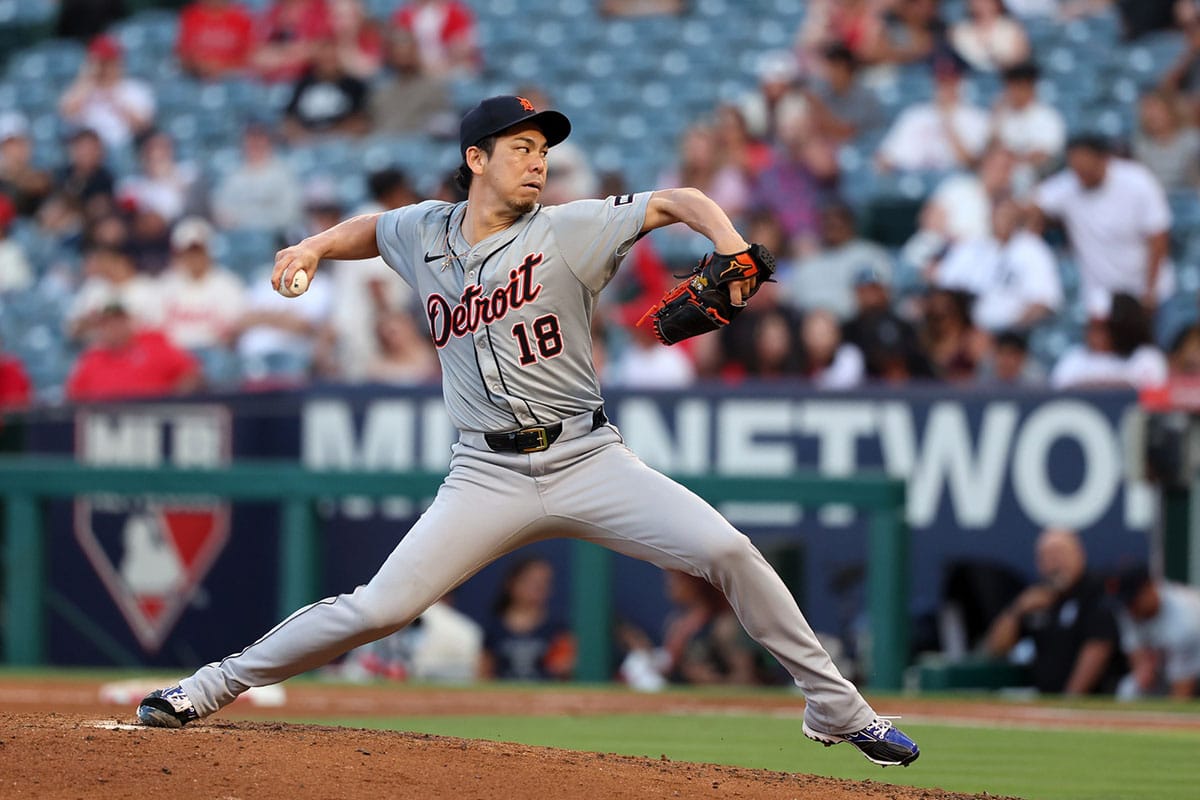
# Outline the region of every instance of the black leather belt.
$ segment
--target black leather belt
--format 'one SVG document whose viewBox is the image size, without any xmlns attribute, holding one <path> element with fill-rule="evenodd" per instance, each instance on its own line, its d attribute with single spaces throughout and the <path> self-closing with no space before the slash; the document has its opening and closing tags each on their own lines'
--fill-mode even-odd
<svg viewBox="0 0 1200 800">
<path fill-rule="evenodd" d="M 484 440 L 491 450 L 498 452 L 530 453 L 544 451 L 561 436 L 564 427 L 560 421 L 546 426 L 534 426 L 507 433 L 489 433 L 484 435 Z M 593 431 L 609 422 L 602 406 L 593 413 L 591 430 Z"/>
</svg>

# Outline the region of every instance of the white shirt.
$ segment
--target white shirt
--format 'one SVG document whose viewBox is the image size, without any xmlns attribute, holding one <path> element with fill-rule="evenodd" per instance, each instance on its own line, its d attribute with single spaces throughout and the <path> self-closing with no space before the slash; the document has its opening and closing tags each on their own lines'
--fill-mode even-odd
<svg viewBox="0 0 1200 800">
<path fill-rule="evenodd" d="M 163 318 L 163 330 L 177 347 L 193 349 L 225 346 L 224 338 L 244 311 L 247 290 L 242 280 L 232 272 L 222 267 L 212 267 L 206 274 L 197 279 L 180 268 L 171 268 L 161 278 Z"/>
<path fill-rule="evenodd" d="M 93 129 L 110 149 L 122 148 L 130 143 L 133 133 L 127 121 L 117 108 L 131 109 L 138 117 L 149 120 L 154 116 L 155 100 L 153 92 L 147 84 L 132 78 L 123 78 L 110 89 L 100 89 L 92 91 L 84 102 L 78 114 L 69 119 L 80 127 Z"/>
<path fill-rule="evenodd" d="M 1139 348 L 1127 358 L 1108 352 L 1093 352 L 1082 346 L 1076 346 L 1067 350 L 1054 367 L 1050 376 L 1050 385 L 1057 389 L 1093 385 L 1125 385 L 1140 389 L 1162 385 L 1167 380 L 1168 367 L 1165 355 L 1155 347 L 1146 345 Z"/>
<path fill-rule="evenodd" d="M 1138 298 L 1145 294 L 1149 237 L 1169 230 L 1172 220 L 1165 192 L 1146 166 L 1124 159 L 1110 158 L 1104 182 L 1095 189 L 1086 189 L 1071 170 L 1064 170 L 1046 180 L 1036 189 L 1035 202 L 1047 215 L 1059 218 L 1066 228 L 1080 268 L 1083 292 L 1129 293 Z M 1168 298 L 1174 289 L 1174 275 L 1169 261 L 1163 260 L 1156 289 L 1160 299 Z"/>
<path fill-rule="evenodd" d="M 33 273 L 24 250 L 15 240 L 0 240 L 0 292 L 5 292 L 26 289 L 33 284 Z"/>
<path fill-rule="evenodd" d="M 986 72 L 993 72 L 1015 63 L 1027 49 L 1027 39 L 1023 27 L 1013 19 L 1001 18 L 988 30 L 971 21 L 963 21 L 953 26 L 950 35 L 951 44 L 960 57 L 976 70 Z"/>
<path fill-rule="evenodd" d="M 933 103 L 914 105 L 902 112 L 890 129 L 880 147 L 880 153 L 888 163 L 897 169 L 906 171 L 929 170 L 948 170 L 963 166 L 956 156 L 944 126 L 942 113 Z M 990 130 L 987 114 L 981 109 L 960 103 L 951 112 L 951 124 L 965 150 L 973 157 L 980 155 L 987 144 Z"/>
<path fill-rule="evenodd" d="M 1136 621 L 1122 614 L 1123 644 L 1129 650 L 1148 648 L 1161 651 L 1165 654 L 1164 670 L 1167 681 L 1173 683 L 1200 675 L 1200 590 L 1174 583 L 1164 582 L 1157 585 L 1161 605 L 1157 616 L 1143 621 Z"/>
<path fill-rule="evenodd" d="M 1062 152 L 1066 139 L 1066 126 L 1063 117 L 1056 109 L 1042 103 L 1034 102 L 1021 109 L 1002 106 L 996 110 L 992 122 L 995 137 L 1009 150 L 1019 156 L 1027 156 L 1037 153 L 1056 156 Z"/>
<path fill-rule="evenodd" d="M 842 344 L 836 351 L 832 362 L 824 369 L 814 374 L 811 379 L 816 388 L 830 390 L 847 389 L 859 386 L 863 381 L 865 374 L 865 361 L 861 350 L 853 344 Z"/>
<path fill-rule="evenodd" d="M 991 237 L 966 241 L 953 246 L 938 268 L 935 283 L 942 287 L 964 290 L 976 295 L 972 315 L 976 325 L 991 331 L 1000 331 L 1015 326 L 1029 306 L 1040 305 L 1056 311 L 1063 302 L 1063 292 L 1053 252 L 1041 238 L 1027 231 L 1017 231 L 1005 244 Z"/>
<path fill-rule="evenodd" d="M 91 313 L 100 311 L 110 304 L 120 304 L 130 315 L 138 328 L 158 328 L 162 322 L 162 297 L 159 283 L 155 279 L 139 274 L 120 284 L 96 277 L 87 278 L 78 290 L 67 315 L 72 321 Z"/>
<path fill-rule="evenodd" d="M 332 303 L 332 282 L 323 274 L 318 274 L 304 294 L 296 298 L 284 298 L 271 287 L 268 276 L 264 274 L 254 281 L 247 298 L 247 308 L 260 311 L 285 312 L 296 315 L 315 325 L 320 325 L 328 319 Z M 238 355 L 246 359 L 255 359 L 274 353 L 281 353 L 300 356 L 312 354 L 314 336 L 296 333 L 267 325 L 256 325 L 243 332 L 237 343 Z"/>
<path fill-rule="evenodd" d="M 877 272 L 887 284 L 891 282 L 892 264 L 887 252 L 874 243 L 855 239 L 840 246 L 823 250 L 800 262 L 792 272 L 783 279 L 791 305 L 803 310 L 820 308 L 829 310 L 843 321 L 853 317 L 857 310 L 854 288 L 857 276 L 864 271 Z"/>
<path fill-rule="evenodd" d="M 655 344 L 644 346 L 631 344 L 607 373 L 610 385 L 637 388 L 678 388 L 690 385 L 694 378 L 694 367 L 686 355 L 679 349 L 659 346 Z"/>
</svg>

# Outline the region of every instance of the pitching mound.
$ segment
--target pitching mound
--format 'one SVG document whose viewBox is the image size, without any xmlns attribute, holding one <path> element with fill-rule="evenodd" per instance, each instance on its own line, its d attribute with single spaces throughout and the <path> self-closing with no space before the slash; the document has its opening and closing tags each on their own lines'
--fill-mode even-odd
<svg viewBox="0 0 1200 800">
<path fill-rule="evenodd" d="M 711 765 L 676 762 L 398 732 L 243 721 L 211 721 L 175 731 L 143 728 L 128 720 L 104 720 L 75 715 L 0 714 L 0 796 L 49 800 L 101 797 L 108 799 L 157 797 L 235 800 L 304 800 L 308 798 L 443 798 L 494 800 L 577 800 L 669 798 L 752 798 L 756 800 L 837 800 L 861 798 L 942 800 L 969 796 L 925 789 Z"/>
</svg>

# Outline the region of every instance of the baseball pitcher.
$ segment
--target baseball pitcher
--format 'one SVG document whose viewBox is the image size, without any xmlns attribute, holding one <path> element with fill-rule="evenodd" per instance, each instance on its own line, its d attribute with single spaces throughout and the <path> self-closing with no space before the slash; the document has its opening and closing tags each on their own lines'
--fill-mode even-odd
<svg viewBox="0 0 1200 800">
<path fill-rule="evenodd" d="M 446 406 L 459 432 L 447 477 L 430 505 L 366 585 L 300 609 L 246 648 L 146 697 L 136 710 L 143 724 L 174 728 L 214 713 L 251 687 L 272 684 L 324 664 L 355 647 L 393 633 L 491 561 L 528 543 L 564 532 L 657 565 L 702 577 L 724 592 L 745 629 L 785 666 L 807 698 L 803 734 L 827 746 L 848 741 L 876 765 L 909 765 L 920 755 L 915 743 L 872 709 L 852 684 L 839 674 L 784 584 L 751 542 L 702 499 L 646 465 L 626 447 L 618 430 L 608 422 L 592 360 L 590 329 L 595 301 L 637 239 L 659 227 L 681 222 L 711 240 L 715 251 L 645 316 L 665 344 L 726 325 L 775 269 L 771 253 L 745 241 L 718 206 L 696 189 L 674 189 L 541 206 L 548 150 L 568 137 L 571 123 L 559 111 L 537 110 L 524 97 L 498 96 L 483 100 L 461 120 L 459 181 L 469 192 L 465 203 L 429 201 L 348 220 L 277 253 L 272 282 L 285 295 L 313 278 L 321 259 L 363 259 L 381 256 L 422 298 L 428 329 L 441 361 Z"/>
</svg>

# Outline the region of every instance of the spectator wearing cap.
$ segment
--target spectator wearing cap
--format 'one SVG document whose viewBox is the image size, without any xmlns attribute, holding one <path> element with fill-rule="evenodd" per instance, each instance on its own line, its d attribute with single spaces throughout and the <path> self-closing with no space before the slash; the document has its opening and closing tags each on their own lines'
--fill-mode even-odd
<svg viewBox="0 0 1200 800">
<path fill-rule="evenodd" d="M 1040 101 L 1037 96 L 1038 67 L 1031 61 L 1006 68 L 1003 72 L 1003 90 L 994 107 L 991 119 L 991 140 L 1012 154 L 1024 171 L 1019 182 L 1029 187 L 1040 172 L 1061 155 L 1066 141 L 1066 125 L 1061 113 L 1056 109 Z"/>
<path fill-rule="evenodd" d="M 833 202 L 823 207 L 820 217 L 821 248 L 813 254 L 800 260 L 792 273 L 780 276 L 789 302 L 804 313 L 819 308 L 831 311 L 841 322 L 850 319 L 856 312 L 855 286 L 859 275 L 866 272 L 876 275 L 885 283 L 890 282 L 892 271 L 891 259 L 883 248 L 858 236 L 853 208 L 841 202 Z"/>
<path fill-rule="evenodd" d="M 33 284 L 33 273 L 23 248 L 18 242 L 8 237 L 9 230 L 16 216 L 16 208 L 7 195 L 0 193 L 0 294 L 26 289 Z"/>
<path fill-rule="evenodd" d="M 881 169 L 908 172 L 940 172 L 971 167 L 984 151 L 990 134 L 987 113 L 961 99 L 962 67 L 951 57 L 938 58 L 935 67 L 935 95 L 933 101 L 914 105 L 903 110 L 889 130 L 879 148 L 877 162 Z"/>
<path fill-rule="evenodd" d="M 1043 693 L 1078 695 L 1112 693 L 1124 671 L 1115 612 L 1101 580 L 1087 571 L 1087 555 L 1079 535 L 1071 530 L 1050 527 L 1038 536 L 1035 546 L 1035 558 L 1039 581 L 1026 589 L 993 621 L 986 639 L 986 649 L 994 657 L 1008 657 L 1021 640 L 1027 639 L 1033 643 L 1034 653 L 1030 666 L 1035 687 Z"/>
<path fill-rule="evenodd" d="M 968 0 L 968 16 L 951 27 L 949 39 L 954 51 L 973 69 L 980 72 L 995 72 L 1014 66 L 1028 58 L 1030 50 L 1028 38 L 1022 25 L 1010 16 L 1001 0 Z"/>
<path fill-rule="evenodd" d="M 856 346 L 864 357 L 867 376 L 872 380 L 892 384 L 933 377 L 932 367 L 920 348 L 916 331 L 910 323 L 898 315 L 892 307 L 890 286 L 886 277 L 873 269 L 865 268 L 855 278 L 855 291 L 857 313 L 843 325 L 843 341 Z"/>
<path fill-rule="evenodd" d="M 1168 365 L 1165 356 L 1153 341 L 1150 314 L 1133 295 L 1119 293 L 1111 296 L 1105 295 L 1094 296 L 1089 306 L 1089 317 L 1084 344 L 1071 347 L 1060 358 L 1051 372 L 1050 381 L 1053 388 L 1067 388 L 1085 386 L 1115 386 L 1145 388 L 1162 385 L 1168 378 Z"/>
<path fill-rule="evenodd" d="M 131 252 L 127 248 L 110 244 L 93 243 L 84 252 L 84 279 L 75 296 L 66 316 L 68 334 L 73 338 L 87 342 L 91 340 L 103 309 L 114 304 L 119 305 L 136 328 L 157 329 L 162 323 L 162 297 L 156 280 L 137 271 Z"/>
<path fill-rule="evenodd" d="M 267 231 L 278 233 L 292 229 L 301 223 L 303 216 L 301 183 L 289 162 L 277 155 L 275 137 L 268 127 L 259 123 L 251 123 L 243 129 L 241 145 L 241 162 L 217 183 L 211 197 L 213 218 L 222 229 Z"/>
<path fill-rule="evenodd" d="M 204 218 L 194 216 L 181 219 L 171 231 L 172 260 L 161 280 L 163 330 L 174 345 L 190 351 L 219 350 L 228 346 L 233 328 L 244 310 L 246 289 L 243 281 L 231 271 L 213 262 L 210 250 L 214 233 L 211 225 Z"/>
<path fill-rule="evenodd" d="M 150 128 L 155 112 L 155 99 L 152 91 L 148 85 L 124 74 L 123 48 L 116 38 L 108 35 L 102 35 L 95 38 L 88 47 L 87 55 L 76 77 L 60 98 L 59 110 L 67 124 L 94 130 L 109 148 L 126 147 L 136 136 Z"/>
<path fill-rule="evenodd" d="M 291 98 L 285 110 L 283 133 L 288 142 L 295 144 L 323 135 L 347 135 L 358 136 L 366 133 L 369 126 L 367 111 L 367 86 L 364 81 L 346 72 L 340 61 L 336 40 L 326 37 L 314 42 L 311 61 L 304 73 L 294 86 Z"/>
<path fill-rule="evenodd" d="M 754 138 L 770 142 L 777 142 L 780 138 L 780 128 L 786 118 L 807 114 L 807 103 L 799 88 L 800 67 L 795 57 L 789 50 L 766 51 L 760 58 L 757 70 L 758 86 L 742 98 L 739 107 L 750 135 Z"/>
<path fill-rule="evenodd" d="M 821 61 L 821 78 L 803 91 L 815 120 L 817 132 L 838 144 L 850 141 L 865 131 L 873 130 L 882 121 L 882 110 L 873 92 L 866 88 L 859 79 L 859 63 L 854 54 L 846 45 L 838 43 L 824 48 Z"/>
<path fill-rule="evenodd" d="M 179 29 L 176 46 L 176 54 L 184 71 L 196 78 L 213 80 L 241 72 L 248 68 L 256 43 L 255 20 L 247 8 L 232 0 L 195 0 L 181 10 L 179 18 Z"/>
<path fill-rule="evenodd" d="M 477 41 L 477 21 L 469 5 L 461 0 L 409 0 L 397 9 L 392 19 L 393 27 L 408 31 L 414 36 L 424 68 L 432 74 L 448 76 L 474 74 L 479 71 L 482 61 Z"/>
<path fill-rule="evenodd" d="M 94 328 L 94 343 L 83 352 L 72 370 L 66 385 L 67 398 L 77 402 L 164 396 L 192 392 L 200 386 L 201 375 L 198 363 L 184 351 L 174 346 L 161 331 L 141 329 L 122 305 L 112 302 L 98 312 Z"/>
<path fill-rule="evenodd" d="M 18 216 L 27 217 L 34 216 L 54 186 L 51 174 L 33 165 L 33 149 L 28 130 L 28 122 L 24 115 L 16 111 L 0 112 L 0 192 L 7 194 L 12 201 Z"/>
<path fill-rule="evenodd" d="M 411 31 L 398 28 L 390 32 L 385 53 L 383 78 L 371 88 L 368 109 L 373 131 L 379 133 L 394 134 L 428 133 L 453 127 L 445 78 L 425 70 L 421 62 L 415 38 Z"/>
<path fill-rule="evenodd" d="M 1122 644 L 1129 660 L 1130 672 L 1118 687 L 1118 698 L 1128 699 L 1165 694 L 1177 699 L 1200 697 L 1200 590 L 1190 586 L 1153 578 L 1144 565 L 1120 572 L 1109 584 L 1121 608 Z"/>
<path fill-rule="evenodd" d="M 1179 108 L 1171 97 L 1163 92 L 1153 91 L 1143 95 L 1139 105 L 1139 124 L 1133 138 L 1132 155 L 1138 161 L 1148 167 L 1166 191 L 1187 190 L 1194 192 L 1200 183 L 1200 134 L 1194 126 L 1186 124 Z"/>
<path fill-rule="evenodd" d="M 1154 308 L 1174 291 L 1174 271 L 1168 257 L 1171 211 L 1161 184 L 1144 164 L 1113 156 L 1106 139 L 1092 135 L 1074 136 L 1067 146 L 1067 168 L 1041 183 L 1034 194 L 1035 224 L 1050 217 L 1063 223 L 1079 266 L 1082 292 L 1087 297 L 1125 292 L 1139 298 L 1146 307 Z"/>
<path fill-rule="evenodd" d="M 987 331 L 1027 330 L 1057 312 L 1063 301 L 1063 293 L 1054 254 L 1044 240 L 1023 227 L 1024 209 L 1015 201 L 1006 199 L 993 206 L 991 236 L 955 243 L 935 268 L 932 277 L 935 285 L 968 293 L 974 297 L 972 317 L 976 325 Z"/>
</svg>

